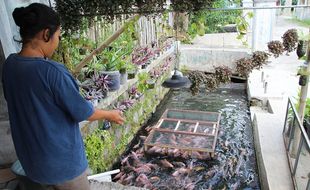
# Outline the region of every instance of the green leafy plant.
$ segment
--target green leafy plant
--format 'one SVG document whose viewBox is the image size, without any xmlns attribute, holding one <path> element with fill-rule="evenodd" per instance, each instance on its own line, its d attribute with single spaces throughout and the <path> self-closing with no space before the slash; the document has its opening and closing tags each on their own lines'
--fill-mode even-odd
<svg viewBox="0 0 310 190">
<path fill-rule="evenodd" d="M 118 50 L 114 50 L 116 49 L 114 48 L 110 49 L 110 50 L 108 49 L 103 51 L 103 52 L 100 56 L 100 57 L 102 61 L 103 67 L 105 71 L 115 71 L 126 64 L 126 61 L 123 59 L 126 59 L 126 56 L 130 53 L 129 51 L 125 51 L 121 48 L 118 48 Z M 128 57 L 127 60 L 128 62 Z"/>
<path fill-rule="evenodd" d="M 107 151 L 112 151 L 112 147 L 111 146 L 112 142 L 110 133 L 108 131 L 104 131 L 97 129 L 95 132 L 85 138 L 84 142 L 85 144 L 85 148 L 86 154 L 90 168 L 92 169 L 93 173 L 99 173 L 104 171 L 108 169 L 107 161 L 104 159 L 106 150 Z"/>
<path fill-rule="evenodd" d="M 138 84 L 137 88 L 139 92 L 144 93 L 148 88 L 147 80 L 150 78 L 149 74 L 146 72 L 142 72 L 138 74 Z"/>
</svg>

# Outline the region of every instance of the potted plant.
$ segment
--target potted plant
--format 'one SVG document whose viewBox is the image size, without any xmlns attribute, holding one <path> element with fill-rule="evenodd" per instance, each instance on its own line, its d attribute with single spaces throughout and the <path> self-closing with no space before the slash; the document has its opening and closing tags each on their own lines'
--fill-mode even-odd
<svg viewBox="0 0 310 190">
<path fill-rule="evenodd" d="M 306 53 L 307 47 L 307 43 L 310 38 L 309 34 L 304 34 L 302 30 L 298 30 L 298 43 L 296 51 L 296 53 L 299 59 L 303 57 Z"/>
<path fill-rule="evenodd" d="M 305 55 L 306 53 L 306 48 L 307 50 L 306 44 L 304 40 L 299 40 L 298 43 L 296 53 L 299 59 Z"/>
<path fill-rule="evenodd" d="M 127 63 L 125 62 L 128 62 L 124 60 L 120 60 L 117 65 L 117 69 L 119 70 L 120 76 L 120 84 L 122 84 L 122 85 L 126 83 L 128 78 L 127 67 Z"/>
<path fill-rule="evenodd" d="M 296 29 L 290 29 L 288 30 L 284 33 L 282 37 L 283 41 L 284 50 L 288 52 L 287 53 L 291 52 L 296 49 L 298 41 L 298 34 Z"/>
<path fill-rule="evenodd" d="M 80 89 L 81 94 L 85 99 L 90 101 L 96 107 L 99 101 L 99 100 L 105 98 L 107 95 L 108 89 L 108 85 L 110 82 L 107 78 L 107 76 L 103 76 L 97 73 L 93 75 L 92 78 L 89 78 L 82 82 L 78 82 Z"/>
<path fill-rule="evenodd" d="M 133 99 L 139 99 L 140 98 L 142 94 L 139 92 L 137 87 L 136 86 L 132 86 L 128 92 L 129 97 Z"/>
<path fill-rule="evenodd" d="M 132 63 L 128 63 L 126 66 L 127 73 L 128 75 L 128 79 L 134 79 L 136 75 L 137 71 L 137 67 L 133 64 Z"/>
<path fill-rule="evenodd" d="M 297 75 L 300 75 L 299 80 L 299 84 L 300 86 L 304 86 L 308 83 L 309 77 L 308 77 L 310 74 L 305 67 L 300 67 L 302 68 L 299 68 Z"/>
<path fill-rule="evenodd" d="M 109 50 L 107 50 L 103 52 L 102 57 L 103 57 L 102 61 L 104 68 L 102 72 L 101 70 L 101 74 L 106 75 L 107 75 L 109 79 L 111 82 L 108 86 L 110 91 L 114 91 L 119 89 L 120 87 L 120 73 L 117 67 L 119 65 L 123 65 L 123 61 L 125 58 L 125 56 L 130 52 L 126 51 L 123 51 L 123 49 L 115 50 L 115 48 Z"/>
<path fill-rule="evenodd" d="M 141 66 L 142 69 L 144 69 L 146 68 L 148 63 L 150 63 L 151 60 L 154 56 L 153 52 L 150 48 L 146 47 L 140 47 L 135 49 L 132 55 L 132 63 L 138 66 Z"/>
<path fill-rule="evenodd" d="M 146 81 L 146 82 L 148 89 L 154 89 L 156 81 L 155 79 L 151 78 L 147 80 Z"/>
</svg>

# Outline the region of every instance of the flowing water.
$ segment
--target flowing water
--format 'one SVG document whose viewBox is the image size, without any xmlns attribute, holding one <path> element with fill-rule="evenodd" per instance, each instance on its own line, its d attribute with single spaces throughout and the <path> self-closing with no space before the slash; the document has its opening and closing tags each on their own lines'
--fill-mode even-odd
<svg viewBox="0 0 310 190">
<path fill-rule="evenodd" d="M 188 160 L 157 156 L 142 155 L 138 155 L 139 162 L 137 166 L 130 159 L 127 164 L 133 166 L 128 169 L 128 165 L 120 168 L 129 180 L 118 180 L 123 184 L 150 188 L 151 189 L 249 189 L 260 189 L 256 162 L 249 108 L 245 88 L 245 84 L 239 83 L 231 83 L 217 89 L 216 91 L 206 94 L 202 92 L 195 96 L 191 95 L 190 91 L 184 89 L 170 92 L 160 105 L 148 123 L 148 125 L 154 125 L 159 119 L 166 109 L 183 109 L 204 111 L 217 112 L 221 112 L 221 116 L 219 134 L 216 147 L 214 159 L 208 160 L 186 159 Z M 139 171 L 133 171 L 132 168 L 147 164 L 148 163 L 157 166 L 143 172 Z M 138 134 L 131 147 L 127 152 L 127 156 L 132 151 L 137 150 L 137 146 L 132 148 L 138 141 L 138 136 L 146 132 L 142 130 Z M 173 168 L 168 166 L 164 167 L 160 160 L 165 160 L 173 165 Z M 143 145 L 140 141 L 140 147 Z M 180 168 L 186 168 L 181 171 Z M 125 159 L 126 155 L 121 158 Z"/>
</svg>

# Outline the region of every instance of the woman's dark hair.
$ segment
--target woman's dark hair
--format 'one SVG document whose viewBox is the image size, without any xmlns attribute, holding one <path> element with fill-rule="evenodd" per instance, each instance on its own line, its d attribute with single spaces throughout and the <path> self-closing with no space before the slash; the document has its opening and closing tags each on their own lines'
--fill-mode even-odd
<svg viewBox="0 0 310 190">
<path fill-rule="evenodd" d="M 57 30 L 60 25 L 60 18 L 56 12 L 51 8 L 46 5 L 38 3 L 33 3 L 26 7 L 23 7 L 15 8 L 12 14 L 16 25 L 20 27 L 20 31 L 21 41 L 17 41 L 24 44 L 29 42 L 37 33 L 44 29 L 49 29 L 49 34 L 47 42 L 50 39 Z"/>
</svg>

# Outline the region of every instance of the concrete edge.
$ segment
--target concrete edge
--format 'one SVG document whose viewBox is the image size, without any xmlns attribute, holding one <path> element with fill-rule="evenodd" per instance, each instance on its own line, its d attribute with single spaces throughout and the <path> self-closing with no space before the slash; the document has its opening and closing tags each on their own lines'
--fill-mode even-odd
<svg viewBox="0 0 310 190">
<path fill-rule="evenodd" d="M 261 188 L 264 190 L 269 190 L 269 185 L 266 171 L 262 156 L 260 142 L 258 129 L 257 118 L 256 114 L 254 113 L 253 119 L 252 122 L 253 134 L 254 142 L 254 146 L 257 162 L 258 172 L 260 183 Z"/>
</svg>

